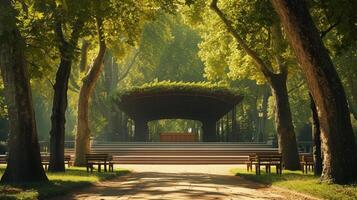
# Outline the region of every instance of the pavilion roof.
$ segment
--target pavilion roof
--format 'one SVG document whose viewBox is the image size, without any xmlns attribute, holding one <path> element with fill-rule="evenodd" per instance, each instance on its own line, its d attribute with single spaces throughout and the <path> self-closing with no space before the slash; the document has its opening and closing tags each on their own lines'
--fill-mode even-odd
<svg viewBox="0 0 357 200">
<path fill-rule="evenodd" d="M 215 121 L 217 120 L 228 112 L 236 105 L 242 101 L 243 97 L 235 90 L 230 89 L 225 85 L 206 82 L 196 82 L 192 83 L 182 82 L 173 82 L 166 81 L 162 82 L 154 82 L 145 84 L 141 86 L 129 88 L 123 91 L 120 91 L 116 97 L 117 105 L 134 120 L 140 119 L 150 121 L 150 120 L 167 119 L 189 119 L 203 121 L 211 120 Z"/>
</svg>

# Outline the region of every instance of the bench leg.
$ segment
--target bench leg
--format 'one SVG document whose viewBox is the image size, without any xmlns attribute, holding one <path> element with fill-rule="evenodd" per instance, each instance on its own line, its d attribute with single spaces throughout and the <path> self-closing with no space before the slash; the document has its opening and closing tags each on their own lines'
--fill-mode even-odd
<svg viewBox="0 0 357 200">
<path fill-rule="evenodd" d="M 104 171 L 107 172 L 107 164 L 104 164 Z"/>
<path fill-rule="evenodd" d="M 302 163 L 301 166 L 302 173 L 304 173 L 304 165 Z"/>
<path fill-rule="evenodd" d="M 307 174 L 308 170 L 308 166 L 309 165 L 305 164 L 305 174 Z"/>
<path fill-rule="evenodd" d="M 260 175 L 260 165 L 258 164 L 256 164 L 256 175 Z"/>
<path fill-rule="evenodd" d="M 101 164 L 98 164 L 98 172 L 101 172 Z"/>
<path fill-rule="evenodd" d="M 255 165 L 255 170 L 257 176 L 258 174 L 258 165 Z"/>
</svg>

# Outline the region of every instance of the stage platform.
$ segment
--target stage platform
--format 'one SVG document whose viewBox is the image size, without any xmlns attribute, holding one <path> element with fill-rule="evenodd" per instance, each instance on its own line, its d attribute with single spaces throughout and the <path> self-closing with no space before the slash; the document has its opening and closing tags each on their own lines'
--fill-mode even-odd
<svg viewBox="0 0 357 200">
<path fill-rule="evenodd" d="M 277 152 L 278 148 L 273 148 L 272 145 L 263 143 L 220 143 L 208 142 L 186 143 L 162 142 L 158 143 L 154 142 L 147 143 L 143 142 L 95 142 L 91 148 L 91 153 L 107 153 L 114 156 L 113 157 L 117 162 L 125 164 L 244 164 L 247 160 L 249 155 L 258 152 Z M 74 154 L 74 149 L 66 149 L 66 154 Z"/>
</svg>

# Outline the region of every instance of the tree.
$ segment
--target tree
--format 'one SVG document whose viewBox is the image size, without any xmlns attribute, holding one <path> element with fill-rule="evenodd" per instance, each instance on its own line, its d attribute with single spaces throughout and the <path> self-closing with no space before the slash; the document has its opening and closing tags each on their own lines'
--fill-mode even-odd
<svg viewBox="0 0 357 200">
<path fill-rule="evenodd" d="M 96 18 L 98 37 L 99 47 L 99 51 L 92 65 L 87 74 L 83 79 L 83 83 L 80 89 L 78 104 L 78 112 L 77 127 L 75 159 L 74 166 L 84 166 L 86 162 L 85 158 L 85 154 L 90 152 L 90 135 L 89 122 L 88 117 L 89 99 L 93 92 L 94 87 L 97 80 L 98 79 L 103 67 L 103 62 L 106 50 L 107 49 L 103 29 L 103 23 L 102 18 L 98 17 Z"/>
<path fill-rule="evenodd" d="M 351 124 L 350 117 L 345 93 L 340 79 L 321 39 L 318 31 L 304 2 L 296 0 L 272 0 L 273 6 L 278 14 L 287 35 L 288 40 L 304 73 L 310 91 L 318 110 L 318 114 L 321 130 L 321 137 L 323 153 L 323 167 L 322 180 L 337 183 L 349 183 L 357 180 L 357 164 L 357 155 L 356 144 Z"/>
<path fill-rule="evenodd" d="M 264 20 L 254 14 L 248 14 L 244 9 L 237 11 L 230 10 L 230 13 L 237 12 L 231 17 L 237 20 L 233 22 L 227 14 L 223 13 L 222 9 L 218 7 L 217 0 L 213 0 L 210 5 L 210 7 L 219 17 L 224 24 L 230 34 L 232 35 L 239 46 L 238 48 L 245 53 L 256 67 L 258 72 L 263 75 L 264 78 L 271 88 L 275 101 L 275 121 L 279 144 L 279 150 L 282 154 L 285 169 L 296 170 L 300 169 L 299 159 L 297 150 L 297 146 L 294 128 L 292 120 L 287 88 L 286 84 L 288 76 L 288 60 L 283 55 L 287 50 L 281 30 L 280 24 L 276 19 L 274 13 L 263 13 L 268 15 Z M 258 44 L 262 42 L 268 43 L 258 33 L 252 37 L 250 31 L 253 30 L 255 34 L 256 30 L 265 31 L 268 26 L 269 35 L 268 44 Z M 246 2 L 247 6 L 254 7 L 247 9 L 261 8 L 270 6 L 270 4 L 265 2 L 254 3 Z M 245 13 L 251 17 L 251 19 L 247 17 L 245 20 L 254 23 L 251 30 L 240 22 L 241 17 L 246 17 L 241 13 Z M 271 54 L 264 54 L 262 49 L 267 49 L 265 48 L 271 44 Z M 231 5 L 233 7 L 242 7 L 245 2 L 236 2 Z M 254 38 L 254 36 L 259 37 L 259 39 L 252 39 L 248 42 L 248 38 Z M 260 45 L 264 48 L 256 47 Z M 264 21 L 266 18 L 269 21 Z"/>
<path fill-rule="evenodd" d="M 313 146 L 313 150 L 314 170 L 314 175 L 316 176 L 320 176 L 322 173 L 322 162 L 321 143 L 321 133 L 319 121 L 318 117 L 318 113 L 315 102 L 314 102 L 313 98 L 310 93 L 309 95 L 310 97 L 310 105 L 312 113 L 312 134 L 313 142 L 312 140 Z"/>
<path fill-rule="evenodd" d="M 29 74 L 25 54 L 25 42 L 16 24 L 16 12 L 10 0 L 0 0 L 0 68 L 5 87 L 5 96 L 8 107 L 8 112 L 10 123 L 10 134 L 8 142 L 9 148 L 9 152 L 7 166 L 0 182 L 13 183 L 20 183 L 32 181 L 46 181 L 48 180 L 42 166 L 41 161 L 39 146 L 37 138 L 37 133 L 29 79 Z"/>
<path fill-rule="evenodd" d="M 60 54 L 60 63 L 56 75 L 55 82 L 53 86 L 54 92 L 52 107 L 51 125 L 50 136 L 50 154 L 49 171 L 65 171 L 64 160 L 64 147 L 65 125 L 65 117 L 67 106 L 67 94 L 69 77 L 70 77 L 72 63 L 75 55 L 75 50 L 83 28 L 87 15 L 84 1 L 80 4 L 72 3 L 65 1 L 57 6 L 54 2 L 50 2 L 48 6 L 49 12 L 53 14 L 54 20 L 52 27 L 55 34 L 56 43 Z M 65 32 L 71 31 L 69 38 L 66 38 Z M 70 30 L 64 30 L 69 27 L 70 27 Z M 71 3 L 68 6 L 67 3 Z"/>
<path fill-rule="evenodd" d="M 134 1 L 129 1 L 122 3 L 107 0 L 109 1 L 93 2 L 91 5 L 94 12 L 93 15 L 96 20 L 96 24 L 99 41 L 99 50 L 91 68 L 89 70 L 83 81 L 78 102 L 78 113 L 76 143 L 76 155 L 74 164 L 77 166 L 85 165 L 85 154 L 90 152 L 90 133 L 88 117 L 89 101 L 94 89 L 95 84 L 98 79 L 103 67 L 104 56 L 107 49 L 106 41 L 111 45 L 112 49 L 120 47 L 125 51 L 128 45 L 134 46 L 138 39 L 139 33 L 140 35 L 145 20 L 149 19 L 149 15 L 155 14 L 156 10 L 152 8 L 152 4 L 144 2 L 137 3 Z M 143 7 L 144 4 L 148 7 Z"/>
</svg>

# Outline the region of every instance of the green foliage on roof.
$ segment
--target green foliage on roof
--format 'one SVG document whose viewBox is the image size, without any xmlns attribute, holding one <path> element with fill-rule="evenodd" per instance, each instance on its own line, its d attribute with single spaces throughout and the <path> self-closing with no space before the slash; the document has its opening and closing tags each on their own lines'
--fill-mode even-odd
<svg viewBox="0 0 357 200">
<path fill-rule="evenodd" d="M 163 81 L 157 82 L 159 81 L 153 81 L 155 82 L 146 83 L 140 86 L 136 86 L 122 90 L 118 91 L 118 98 L 126 96 L 131 96 L 152 95 L 166 93 L 187 93 L 207 95 L 218 95 L 234 97 L 240 97 L 238 91 L 231 88 L 226 84 L 219 82 L 220 83 L 204 82 L 181 82 Z"/>
</svg>

